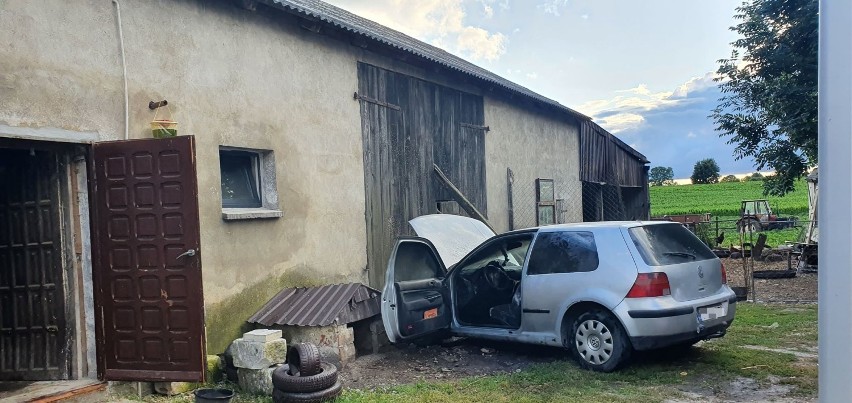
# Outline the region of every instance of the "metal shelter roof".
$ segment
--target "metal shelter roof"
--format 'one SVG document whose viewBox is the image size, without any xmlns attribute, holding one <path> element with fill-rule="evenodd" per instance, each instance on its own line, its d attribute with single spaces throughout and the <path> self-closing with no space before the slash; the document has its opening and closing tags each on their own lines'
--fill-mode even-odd
<svg viewBox="0 0 852 403">
<path fill-rule="evenodd" d="M 266 326 L 281 325 L 312 326 L 326 326 L 334 324 L 345 324 L 372 317 L 380 312 L 379 297 L 381 292 L 360 283 L 349 283 L 347 284 L 335 284 L 305 288 L 291 288 L 283 289 L 255 313 L 248 322 Z"/>
</svg>

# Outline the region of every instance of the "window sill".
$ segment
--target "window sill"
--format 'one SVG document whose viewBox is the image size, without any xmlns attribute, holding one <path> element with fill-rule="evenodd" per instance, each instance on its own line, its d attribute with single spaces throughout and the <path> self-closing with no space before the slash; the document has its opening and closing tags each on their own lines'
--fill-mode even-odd
<svg viewBox="0 0 852 403">
<path fill-rule="evenodd" d="M 264 208 L 222 208 L 222 218 L 227 221 L 234 220 L 264 219 L 277 218 L 283 217 L 283 213 L 281 210 L 277 210 Z"/>
</svg>

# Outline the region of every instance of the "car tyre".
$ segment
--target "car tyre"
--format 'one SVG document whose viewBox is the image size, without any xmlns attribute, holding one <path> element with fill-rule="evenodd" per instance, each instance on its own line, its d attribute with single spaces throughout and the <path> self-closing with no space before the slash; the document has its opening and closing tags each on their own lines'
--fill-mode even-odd
<svg viewBox="0 0 852 403">
<path fill-rule="evenodd" d="M 272 399 L 274 403 L 315 403 L 331 401 L 337 398 L 342 393 L 342 385 L 337 381 L 332 387 L 319 391 L 308 393 L 298 393 L 286 392 L 276 389 L 273 392 Z"/>
<path fill-rule="evenodd" d="M 628 360 L 632 352 L 632 347 L 625 331 L 620 323 L 611 313 L 600 309 L 596 309 L 579 315 L 573 322 L 568 336 L 567 345 L 571 354 L 582 368 L 602 372 L 611 372 Z"/>
<path fill-rule="evenodd" d="M 301 393 L 306 393 L 315 392 L 330 388 L 336 384 L 338 380 L 338 373 L 337 369 L 333 364 L 327 363 L 321 363 L 321 372 L 315 375 L 309 376 L 301 376 L 300 372 L 291 372 L 288 364 L 275 369 L 272 375 L 272 381 L 275 388 L 284 392 Z"/>
<path fill-rule="evenodd" d="M 317 346 L 311 343 L 299 343 L 289 348 L 287 356 L 287 362 L 292 372 L 300 372 L 302 376 L 310 376 L 319 374 L 322 370 L 321 365 L 321 357 Z"/>
</svg>

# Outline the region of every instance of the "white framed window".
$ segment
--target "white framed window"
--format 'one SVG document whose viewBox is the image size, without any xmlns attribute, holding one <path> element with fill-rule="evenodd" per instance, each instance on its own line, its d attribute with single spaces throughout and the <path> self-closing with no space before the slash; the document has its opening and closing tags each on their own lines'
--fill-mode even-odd
<svg viewBox="0 0 852 403">
<path fill-rule="evenodd" d="M 219 152 L 222 215 L 224 220 L 258 219 L 263 218 L 275 218 L 280 217 L 284 214 L 279 210 L 275 171 L 275 165 L 273 152 L 269 150 L 258 150 L 221 146 Z"/>
</svg>

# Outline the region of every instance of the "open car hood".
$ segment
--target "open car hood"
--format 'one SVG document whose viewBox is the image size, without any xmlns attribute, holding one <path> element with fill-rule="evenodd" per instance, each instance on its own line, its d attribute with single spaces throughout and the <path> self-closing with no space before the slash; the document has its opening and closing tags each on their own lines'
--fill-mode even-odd
<svg viewBox="0 0 852 403">
<path fill-rule="evenodd" d="M 494 232 L 479 220 L 462 216 L 447 214 L 433 214 L 418 217 L 408 221 L 418 236 L 428 239 L 435 247 L 446 268 L 449 268 L 486 240 L 494 236 Z"/>
</svg>

